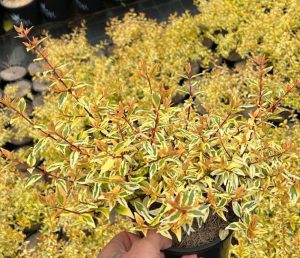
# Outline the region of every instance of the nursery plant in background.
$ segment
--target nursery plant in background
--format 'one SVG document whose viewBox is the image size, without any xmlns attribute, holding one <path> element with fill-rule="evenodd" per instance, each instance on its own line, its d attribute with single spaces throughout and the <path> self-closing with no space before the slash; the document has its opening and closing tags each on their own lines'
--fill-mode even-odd
<svg viewBox="0 0 300 258">
<path fill-rule="evenodd" d="M 265 55 L 269 63 L 273 68 L 269 73 L 274 75 L 273 82 L 278 84 L 291 80 L 296 79 L 299 73 L 300 64 L 299 55 L 299 33 L 300 23 L 298 14 L 300 6 L 298 0 L 278 1 L 254 1 L 250 0 L 242 1 L 223 0 L 203 1 L 197 0 L 196 3 L 200 12 L 199 17 L 199 24 L 203 29 L 203 33 L 215 43 L 216 52 L 231 65 L 239 61 L 242 67 L 243 62 L 251 56 Z M 299 110 L 299 91 L 296 91 L 284 100 L 283 104 Z M 216 94 L 221 97 L 223 91 L 228 89 L 220 90 Z M 243 88 L 239 93 L 245 93 L 247 89 Z M 251 90 L 251 85 L 248 90 Z"/>
<path fill-rule="evenodd" d="M 230 241 L 232 231 L 241 231 L 245 238 L 254 239 L 260 219 L 254 213 L 255 209 L 269 193 L 277 191 L 276 179 L 280 175 L 283 180 L 282 184 L 294 203 L 299 199 L 299 178 L 286 168 L 298 161 L 299 147 L 287 138 L 282 143 L 272 140 L 270 119 L 281 111 L 279 103 L 298 86 L 299 82 L 295 81 L 285 84 L 277 96 L 265 90 L 265 81 L 270 68 L 266 66 L 266 60 L 262 57 L 253 59 L 253 66 L 256 71 L 249 80 L 256 86 L 256 94 L 251 95 L 247 103 L 243 103 L 236 98 L 230 100 L 228 113 L 223 116 L 210 112 L 200 115 L 194 107 L 194 100 L 201 92 L 194 92 L 195 83 L 190 64 L 186 66 L 184 75 L 187 85 L 189 97 L 182 106 L 172 106 L 172 97 L 174 89 L 161 80 L 156 79 L 160 70 L 158 64 L 141 62 L 139 67 L 131 72 L 139 76 L 144 87 L 144 95 L 143 100 L 128 95 L 121 91 L 111 94 L 109 90 L 104 90 L 90 101 L 89 96 L 84 93 L 88 86 L 83 83 L 78 83 L 66 73 L 61 65 L 52 63 L 46 49 L 41 46 L 42 40 L 29 36 L 30 29 L 26 29 L 21 26 L 16 28 L 19 37 L 25 40 L 24 45 L 46 63 L 46 77 L 52 81 L 51 91 L 56 94 L 57 108 L 50 121 L 45 121 L 41 124 L 39 120 L 25 115 L 26 103 L 24 99 L 14 99 L 2 98 L 0 102 L 4 107 L 14 113 L 12 120 L 25 122 L 36 131 L 36 144 L 24 155 L 19 157 L 4 149 L 0 151 L 9 163 L 18 159 L 29 166 L 28 170 L 32 175 L 27 182 L 27 187 L 40 184 L 40 180 L 45 179 L 47 187 L 41 191 L 41 200 L 54 211 L 52 217 L 59 217 L 65 214 L 74 214 L 91 226 L 96 226 L 97 217 L 109 217 L 116 213 L 130 217 L 133 223 L 132 231 L 147 234 L 148 229 L 155 229 L 163 235 L 173 239 L 173 248 L 164 251 L 171 257 L 192 253 L 197 253 L 205 257 L 226 257 L 228 253 L 228 246 L 224 245 L 213 251 L 205 249 L 203 245 L 211 242 Z M 245 107 L 253 109 L 248 118 L 243 117 L 240 113 Z"/>
</svg>

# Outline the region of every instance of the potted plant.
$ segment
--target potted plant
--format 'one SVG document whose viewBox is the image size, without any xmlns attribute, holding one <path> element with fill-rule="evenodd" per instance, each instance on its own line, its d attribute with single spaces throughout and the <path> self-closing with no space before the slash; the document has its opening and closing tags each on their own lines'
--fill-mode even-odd
<svg viewBox="0 0 300 258">
<path fill-rule="evenodd" d="M 7 11 L 9 16 L 13 21 L 14 23 L 18 25 L 22 22 L 23 24 L 27 26 L 31 26 L 39 23 L 41 19 L 40 14 L 38 7 L 38 1 L 34 0 L 4 0 L 0 2 L 0 3 Z"/>
<path fill-rule="evenodd" d="M 53 0 L 41 0 L 40 3 L 40 5 L 41 11 L 46 18 L 50 20 L 61 20 L 65 19 L 70 15 L 71 5 L 72 0 L 65 0 L 61 1 Z"/>
<path fill-rule="evenodd" d="M 293 200 L 299 196 L 296 188 L 297 178 L 284 169 L 284 165 L 297 157 L 297 146 L 288 140 L 281 145 L 270 141 L 267 133 L 271 125 L 267 122 L 269 118 L 280 111 L 279 103 L 300 83 L 297 81 L 287 84 L 278 97 L 265 91 L 264 80 L 269 68 L 265 66 L 266 60 L 262 57 L 254 60 L 254 68 L 258 70 L 255 77 L 250 82 L 257 85 L 257 94 L 249 97 L 249 104 L 243 103 L 234 98 L 230 101 L 230 110 L 224 117 L 210 113 L 201 115 L 196 112 L 193 105 L 194 97 L 202 92 L 194 92 L 195 83 L 191 74 L 191 66 L 187 65 L 185 71 L 189 97 L 182 107 L 172 105 L 171 97 L 174 90 L 163 83 L 155 81 L 158 71 L 158 65 L 149 66 L 143 61 L 137 71 L 145 88 L 144 100 L 126 98 L 121 91 L 113 95 L 106 89 L 93 102 L 89 101 L 89 91 L 83 92 L 87 85 L 76 82 L 67 76 L 60 66 L 53 64 L 46 51 L 35 37 L 29 38 L 29 30 L 21 26 L 16 28 L 19 37 L 25 40 L 23 44 L 46 62 L 48 77 L 53 81 L 52 92 L 57 94 L 59 115 L 47 123 L 40 124 L 25 114 L 26 103 L 23 98 L 17 100 L 1 99 L 0 104 L 16 113 L 15 119 L 23 120 L 37 130 L 37 141 L 26 158 L 29 173 L 35 171 L 27 182 L 28 188 L 44 177 L 48 179 L 49 186 L 42 194 L 41 199 L 56 211 L 53 216 L 59 216 L 64 213 L 71 213 L 81 217 L 88 224 L 94 226 L 98 216 L 106 216 L 115 213 L 129 217 L 133 222 L 132 231 L 147 234 L 149 229 L 154 229 L 162 235 L 173 239 L 173 247 L 165 251 L 167 257 L 175 257 L 191 253 L 206 257 L 227 257 L 232 231 L 239 230 L 249 239 L 254 238 L 257 232 L 258 219 L 254 212 L 266 192 L 275 191 L 272 181 L 280 173 L 285 174 L 285 184 Z M 255 108 L 248 119 L 241 117 L 240 112 L 245 105 Z M 49 146 L 55 159 L 43 157 L 43 149 Z M 14 154 L 2 148 L 2 155 L 9 160 L 15 160 Z M 42 157 L 46 159 L 42 164 L 36 161 Z"/>
</svg>

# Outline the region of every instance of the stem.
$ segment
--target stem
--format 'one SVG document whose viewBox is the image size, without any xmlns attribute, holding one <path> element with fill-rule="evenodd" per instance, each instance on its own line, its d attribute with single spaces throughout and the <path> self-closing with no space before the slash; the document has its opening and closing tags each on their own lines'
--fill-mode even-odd
<svg viewBox="0 0 300 258">
<path fill-rule="evenodd" d="M 275 157 L 279 157 L 286 153 L 286 151 L 284 151 L 282 152 L 273 154 L 266 157 L 264 157 L 253 162 L 250 162 L 249 165 L 251 165 L 266 161 Z"/>
<path fill-rule="evenodd" d="M 272 112 L 276 109 L 281 101 L 294 89 L 295 86 L 296 88 L 297 82 L 295 83 L 290 87 L 288 89 L 283 95 L 268 108 L 267 111 Z"/>
<path fill-rule="evenodd" d="M 154 126 L 151 131 L 151 140 L 150 138 L 151 143 L 153 143 L 157 128 L 159 120 L 159 118 L 160 104 L 156 110 L 155 108 L 156 119 L 155 117 L 155 122 Z"/>
<path fill-rule="evenodd" d="M 77 96 L 75 95 L 74 94 L 71 89 L 70 90 L 64 81 L 58 73 L 54 65 L 52 65 L 48 58 L 44 55 L 43 51 L 39 50 L 37 45 L 36 47 L 32 48 L 32 51 L 36 53 L 37 55 L 42 57 L 44 61 L 46 61 L 47 64 L 51 69 L 55 77 L 68 91 L 75 100 L 80 104 L 80 102 Z M 95 118 L 93 114 L 85 107 L 83 107 L 85 111 L 91 118 Z M 25 37 L 25 39 L 30 43 L 28 44 L 32 44 L 32 42 L 28 36 Z"/>
<path fill-rule="evenodd" d="M 151 81 L 149 76 L 146 70 L 146 74 L 145 72 L 146 76 L 146 78 L 149 86 L 151 95 L 152 95 L 153 91 Z"/>
<path fill-rule="evenodd" d="M 55 132 L 47 132 L 40 128 L 35 128 L 36 129 L 41 132 L 48 137 L 52 139 L 57 142 L 58 139 L 53 136 L 52 134 L 54 134 L 67 143 L 71 148 L 71 149 L 75 149 L 79 151 L 82 155 L 85 155 L 89 157 L 91 156 L 87 153 L 86 153 L 79 147 L 74 144 L 58 133 L 54 131 Z M 2 104 L 16 112 L 17 114 L 30 124 L 34 129 L 35 126 L 35 124 L 27 117 L 21 112 L 11 105 L 7 105 L 6 103 L 2 102 L 1 102 Z"/>
<path fill-rule="evenodd" d="M 58 207 L 53 207 L 53 209 L 57 209 L 71 213 L 78 215 L 86 214 L 90 212 L 80 212 L 72 210 L 62 207 L 56 206 Z"/>
<path fill-rule="evenodd" d="M 53 174 L 44 169 L 39 166 L 35 166 L 34 168 L 38 170 L 43 176 L 48 177 L 55 179 L 60 179 L 66 181 L 66 182 L 74 184 L 76 182 L 73 180 L 67 179 L 67 178 L 56 175 Z M 16 163 L 25 165 L 30 168 L 31 166 L 26 162 L 20 160 L 16 158 L 12 159 L 14 160 L 10 160 L 13 162 L 17 162 Z M 90 185 L 84 184 L 82 184 L 88 186 Z M 4 150 L 6 150 L 5 148 Z"/>
<path fill-rule="evenodd" d="M 208 140 L 210 140 L 210 139 L 215 137 L 219 132 L 219 131 L 228 120 L 230 117 L 232 113 L 232 109 L 227 115 L 220 125 L 218 129 L 210 136 Z"/>
<path fill-rule="evenodd" d="M 262 103 L 262 98 L 263 98 L 262 94 L 263 86 L 263 82 L 264 70 L 264 66 L 265 62 L 263 58 L 261 59 L 259 59 L 259 95 L 258 106 L 260 107 Z"/>
<path fill-rule="evenodd" d="M 226 148 L 221 138 L 221 135 L 219 138 L 221 145 L 228 156 L 231 161 L 232 159 L 232 157 L 228 150 Z"/>
<path fill-rule="evenodd" d="M 188 73 L 187 74 L 189 89 L 189 99 L 190 103 L 188 104 L 190 104 L 187 111 L 187 116 L 186 127 L 186 131 L 188 128 L 190 118 L 191 106 L 193 99 L 192 84 L 191 79 L 191 75 L 192 74 Z"/>
</svg>

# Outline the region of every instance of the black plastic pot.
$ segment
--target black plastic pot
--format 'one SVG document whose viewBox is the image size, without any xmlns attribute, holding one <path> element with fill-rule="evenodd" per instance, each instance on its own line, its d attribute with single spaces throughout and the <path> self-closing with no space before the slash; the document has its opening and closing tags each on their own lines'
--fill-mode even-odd
<svg viewBox="0 0 300 258">
<path fill-rule="evenodd" d="M 102 10 L 105 8 L 105 0 L 74 0 L 76 4 L 80 11 L 85 12 L 94 12 Z"/>
<path fill-rule="evenodd" d="M 116 4 L 114 5 L 120 5 L 118 6 L 122 5 L 120 6 L 126 6 L 126 5 L 137 1 L 134 0 L 110 0 Z"/>
<path fill-rule="evenodd" d="M 232 232 L 223 240 L 218 239 L 210 243 L 194 248 L 174 248 L 172 247 L 167 249 L 163 251 L 165 254 L 165 258 L 180 258 L 184 255 L 186 255 L 197 254 L 199 258 L 200 257 L 205 258 L 228 258 L 229 255 L 229 251 L 231 243 L 232 236 Z"/>
<path fill-rule="evenodd" d="M 44 15 L 46 19 L 51 20 L 62 20 L 67 19 L 71 12 L 71 4 L 72 0 L 41 0 L 40 2 L 40 6 L 42 14 Z"/>
<path fill-rule="evenodd" d="M 5 5 L 2 1 L 1 4 L 6 10 L 8 15 L 12 20 L 15 24 L 19 25 L 22 22 L 26 27 L 31 26 L 37 24 L 41 21 L 41 16 L 39 10 L 38 1 L 34 0 L 33 0 L 23 5 L 13 6 Z"/>
<path fill-rule="evenodd" d="M 4 10 L 2 6 L 0 4 L 0 35 L 4 33 L 3 22 L 4 14 Z"/>
</svg>

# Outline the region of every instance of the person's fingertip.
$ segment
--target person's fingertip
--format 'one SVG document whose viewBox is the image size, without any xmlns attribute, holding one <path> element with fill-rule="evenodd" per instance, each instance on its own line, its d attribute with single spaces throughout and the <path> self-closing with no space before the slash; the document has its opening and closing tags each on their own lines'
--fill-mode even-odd
<svg viewBox="0 0 300 258">
<path fill-rule="evenodd" d="M 172 240 L 167 238 L 156 232 L 150 231 L 145 238 L 146 239 L 150 239 L 148 240 L 155 244 L 156 244 L 159 249 L 162 250 L 166 249 L 172 246 Z"/>
<path fill-rule="evenodd" d="M 185 255 L 180 258 L 195 258 L 199 257 L 195 254 L 191 255 Z"/>
</svg>

